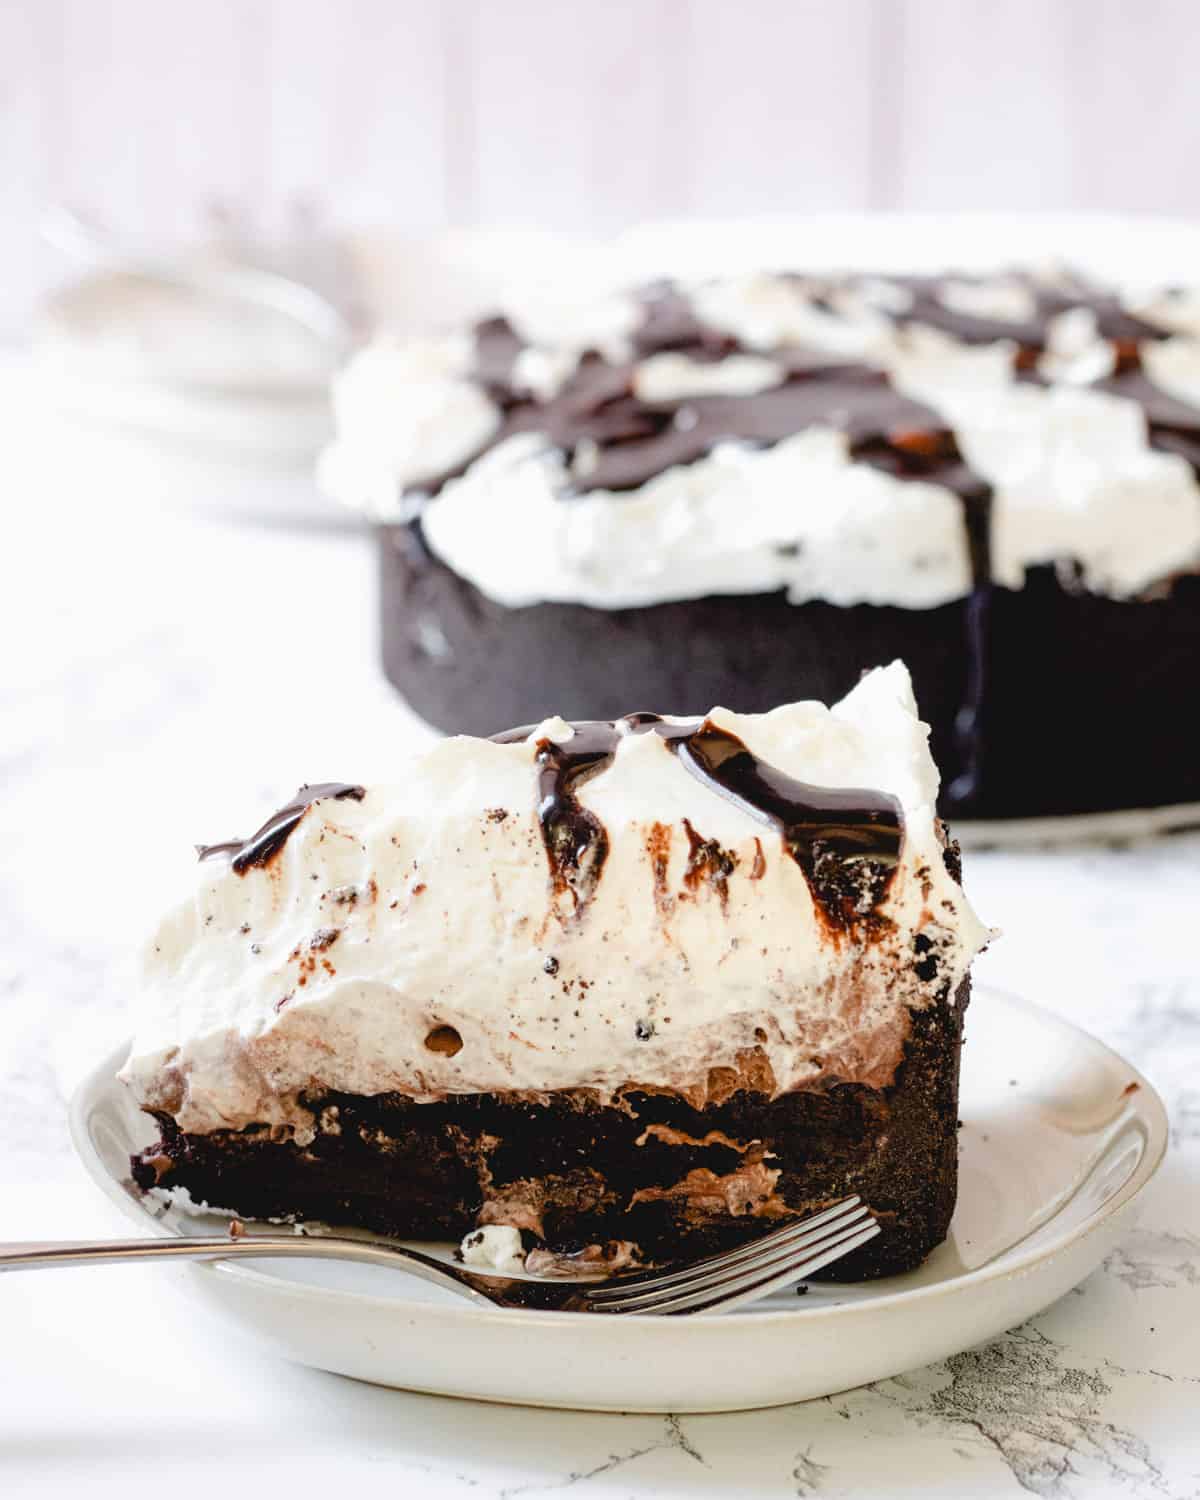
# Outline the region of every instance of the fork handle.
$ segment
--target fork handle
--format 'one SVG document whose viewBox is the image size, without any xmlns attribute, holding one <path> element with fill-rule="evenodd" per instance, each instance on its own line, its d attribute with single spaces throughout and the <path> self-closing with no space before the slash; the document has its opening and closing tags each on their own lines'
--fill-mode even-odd
<svg viewBox="0 0 1200 1500">
<path fill-rule="evenodd" d="M 140 1238 L 125 1240 L 0 1242 L 0 1272 L 95 1264 L 108 1264 L 155 1260 L 207 1261 L 244 1258 L 325 1259 L 382 1266 L 402 1271 L 483 1304 L 554 1310 L 579 1306 L 579 1284 L 531 1282 L 453 1267 L 412 1249 L 337 1236 L 248 1235 L 237 1238 L 223 1236 Z"/>
<path fill-rule="evenodd" d="M 387 1248 L 377 1251 L 371 1243 L 331 1237 L 265 1235 L 234 1238 L 229 1236 L 141 1238 L 126 1240 L 0 1242 L 0 1272 L 74 1265 L 130 1262 L 154 1259 L 204 1260 L 255 1257 L 300 1258 L 323 1258 L 396 1265 L 398 1258 L 413 1259 L 408 1268 L 416 1271 L 424 1257 Z"/>
<path fill-rule="evenodd" d="M 225 1236 L 141 1238 L 126 1240 L 0 1242 L 0 1272 L 95 1264 L 109 1264 L 156 1260 L 206 1261 L 244 1258 L 323 1259 L 380 1265 L 407 1272 L 432 1283 L 479 1300 L 492 1301 L 496 1294 L 483 1291 L 488 1279 L 444 1265 L 416 1251 L 342 1237 L 283 1235 L 249 1235 L 237 1238 Z"/>
<path fill-rule="evenodd" d="M 300 1237 L 266 1236 L 252 1240 L 213 1236 L 206 1237 L 86 1241 L 37 1241 L 0 1243 L 0 1271 L 46 1268 L 71 1265 L 128 1262 L 150 1259 L 174 1259 L 197 1260 L 244 1256 L 253 1248 L 253 1254 L 283 1256 L 301 1253 L 312 1255 L 311 1241 Z"/>
</svg>

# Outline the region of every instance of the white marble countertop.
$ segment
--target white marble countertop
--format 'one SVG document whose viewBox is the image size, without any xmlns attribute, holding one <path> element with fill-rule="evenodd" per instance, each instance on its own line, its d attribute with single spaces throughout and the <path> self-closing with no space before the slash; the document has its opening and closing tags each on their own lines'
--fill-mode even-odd
<svg viewBox="0 0 1200 1500">
<path fill-rule="evenodd" d="M 1195 959 L 1200 893 L 1200 836 L 1180 836 L 1120 849 L 1097 847 L 969 856 L 966 876 L 978 910 L 1005 933 L 979 964 L 979 975 L 1061 1009 L 1125 1052 L 1163 1090 L 1173 1117 L 1173 1153 L 1148 1195 L 1142 1224 L 1100 1272 L 1024 1328 L 932 1367 L 821 1402 L 741 1415 L 665 1418 L 509 1409 L 370 1388 L 247 1353 L 176 1295 L 172 1270 L 122 1268 L 6 1278 L 0 1283 L 3 1370 L 0 1406 L 0 1489 L 13 1496 L 128 1495 L 135 1483 L 162 1483 L 177 1500 L 254 1484 L 417 1496 L 798 1496 L 1200 1496 L 1200 980 Z M 127 957 L 156 909 L 164 872 L 200 840 L 223 836 L 304 779 L 376 777 L 417 729 L 375 670 L 373 560 L 368 542 L 348 528 L 298 531 L 192 517 L 164 502 L 175 479 L 143 464 L 135 487 L 114 455 L 62 428 L 42 429 L 30 419 L 11 438 L 0 619 L 5 661 L 0 696 L 0 1239 L 107 1232 L 110 1214 L 71 1159 L 62 1104 L 76 1074 L 125 1031 Z"/>
</svg>

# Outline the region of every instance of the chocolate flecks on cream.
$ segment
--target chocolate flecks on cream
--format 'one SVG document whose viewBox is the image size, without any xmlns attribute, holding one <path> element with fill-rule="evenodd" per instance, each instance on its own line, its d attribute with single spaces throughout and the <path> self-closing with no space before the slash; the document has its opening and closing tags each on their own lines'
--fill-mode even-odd
<svg viewBox="0 0 1200 1500">
<path fill-rule="evenodd" d="M 704 887 L 709 887 L 716 893 L 723 908 L 728 904 L 728 882 L 738 865 L 738 857 L 714 839 L 707 839 L 697 831 L 686 817 L 682 822 L 690 846 L 683 881 L 685 888 L 693 894 Z"/>
<path fill-rule="evenodd" d="M 669 882 L 669 866 L 672 831 L 670 826 L 655 820 L 646 836 L 646 850 L 652 872 L 653 892 L 655 904 L 660 914 L 665 918 L 669 916 L 674 906 L 674 899 Z"/>
<path fill-rule="evenodd" d="M 788 854 L 803 871 L 817 909 L 832 929 L 850 928 L 872 914 L 885 895 L 900 854 L 904 821 L 898 800 L 883 791 L 820 787 L 796 780 L 758 758 L 737 736 L 706 719 L 674 722 L 643 711 L 615 721 L 589 721 L 573 724 L 573 735 L 563 743 L 544 738 L 537 741 L 538 815 L 555 892 L 570 891 L 575 917 L 582 913 L 602 874 L 609 838 L 600 820 L 577 800 L 577 789 L 609 766 L 623 737 L 650 732 L 658 735 L 690 775 L 778 833 Z M 693 888 L 701 878 L 708 880 L 725 902 L 736 861 L 721 847 L 703 839 L 687 823 L 690 851 L 685 884 Z M 517 729 L 494 736 L 500 744 L 527 738 L 528 730 Z M 662 906 L 665 869 L 655 865 L 656 901 Z M 655 859 L 654 833 L 648 850 Z"/>
<path fill-rule="evenodd" d="M 932 939 L 924 933 L 914 934 L 913 945 L 917 960 L 914 966 L 917 974 L 923 981 L 931 982 L 937 977 L 938 967 L 938 960 Z"/>
<path fill-rule="evenodd" d="M 231 856 L 232 869 L 239 875 L 253 867 L 266 867 L 277 856 L 309 807 L 321 800 L 350 798 L 360 802 L 365 795 L 365 788 L 354 784 L 336 783 L 319 783 L 303 785 L 291 800 L 246 840 L 236 839 L 216 844 L 197 846 L 198 858 L 203 861 L 225 855 Z"/>
</svg>

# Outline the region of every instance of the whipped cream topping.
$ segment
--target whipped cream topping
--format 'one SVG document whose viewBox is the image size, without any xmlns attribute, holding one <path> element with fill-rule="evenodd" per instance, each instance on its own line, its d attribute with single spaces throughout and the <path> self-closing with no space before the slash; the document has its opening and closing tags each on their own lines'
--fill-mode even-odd
<svg viewBox="0 0 1200 1500">
<path fill-rule="evenodd" d="M 968 316 L 1005 322 L 1028 322 L 1036 316 L 1037 306 L 1034 290 L 1026 283 L 1005 276 L 982 281 L 946 280 L 937 291 L 938 300 L 948 309 Z"/>
<path fill-rule="evenodd" d="M 1004 586 L 1021 588 L 1027 566 L 1069 559 L 1079 565 L 1082 584 L 1092 592 L 1118 597 L 1138 594 L 1186 560 L 1200 558 L 1200 498 L 1191 466 L 1180 456 L 1150 449 L 1143 410 L 1131 401 L 1087 388 L 1015 386 L 974 406 L 967 400 L 956 405 L 956 433 L 969 464 L 996 486 L 992 517 L 992 576 Z"/>
<path fill-rule="evenodd" d="M 396 517 L 401 492 L 458 467 L 479 452 L 500 426 L 501 412 L 469 374 L 473 358 L 473 340 L 466 334 L 401 342 L 379 341 L 355 355 L 333 384 L 333 404 L 338 440 L 322 453 L 317 481 L 331 494 L 355 497 L 355 505 L 373 518 Z"/>
<path fill-rule="evenodd" d="M 628 292 L 593 293 L 582 297 L 570 284 L 544 283 L 531 295 L 509 300 L 503 311 L 516 332 L 531 345 L 562 353 L 595 350 L 613 362 L 628 358 L 631 338 L 641 319 L 641 309 L 637 298 Z"/>
<path fill-rule="evenodd" d="M 463 1265 L 487 1271 L 520 1274 L 525 1268 L 526 1257 L 519 1229 L 508 1225 L 488 1224 L 471 1232 L 462 1239 L 459 1254 Z"/>
<path fill-rule="evenodd" d="M 1013 364 L 1016 345 L 1006 340 L 976 345 L 963 344 L 941 330 L 921 325 L 909 325 L 888 353 L 889 376 L 899 390 L 925 403 L 953 424 L 961 399 L 1000 392 L 1014 384 Z"/>
<path fill-rule="evenodd" d="M 717 361 L 701 362 L 680 354 L 667 352 L 655 355 L 639 363 L 634 370 L 632 380 L 634 394 L 641 400 L 649 402 L 668 402 L 706 395 L 750 396 L 781 384 L 786 377 L 786 370 L 776 362 L 751 355 L 730 355 Z"/>
<path fill-rule="evenodd" d="M 513 743 L 450 738 L 408 764 L 395 784 L 313 802 L 269 861 L 242 870 L 213 857 L 198 866 L 194 893 L 164 920 L 145 953 L 142 1016 L 124 1078 L 143 1107 L 169 1112 L 187 1132 L 258 1126 L 305 1142 L 316 1123 L 305 1098 L 331 1091 L 370 1095 L 396 1090 L 422 1101 L 458 1093 L 592 1089 L 607 1097 L 631 1084 L 680 1090 L 702 1103 L 720 1070 L 779 1093 L 832 1077 L 885 1087 L 900 1060 L 911 1014 L 958 984 L 988 936 L 946 868 L 934 807 L 938 781 L 903 665 L 873 671 L 839 704 L 798 703 L 758 716 L 715 710 L 709 720 L 778 771 L 817 787 L 877 788 L 897 799 L 904 823 L 900 852 L 870 924 L 838 930 L 823 919 L 804 870 L 770 825 L 696 778 L 658 732 L 622 736 L 609 763 L 576 790 L 579 806 L 606 831 L 606 859 L 584 908 L 574 911 L 551 880 L 539 817 L 539 741 L 570 745 L 572 727 L 552 719 Z"/>
<path fill-rule="evenodd" d="M 1168 332 L 1200 336 L 1200 288 L 1195 287 L 1147 288 L 1126 289 L 1122 297 L 1123 304 L 1131 313 Z"/>
<path fill-rule="evenodd" d="M 1044 563 L 1076 564 L 1082 587 L 1115 597 L 1133 597 L 1160 580 L 1200 564 L 1200 484 L 1184 459 L 1153 447 L 1142 405 L 1130 395 L 1098 389 L 1117 369 L 1111 312 L 1133 311 L 1165 335 L 1136 341 L 1151 386 L 1200 410 L 1200 300 L 1173 293 L 1072 306 L 1083 290 L 1067 275 L 1014 275 L 924 283 L 880 278 L 835 279 L 761 273 L 695 283 L 681 289 L 682 305 L 704 330 L 738 344 L 690 355 L 669 347 L 636 358 L 639 321 L 648 305 L 614 294 L 571 302 L 560 293 L 508 312 L 524 345 L 514 358 L 511 386 L 548 403 L 563 394 L 589 347 L 626 369 L 633 398 L 662 407 L 676 404 L 680 427 L 696 418 L 689 401 L 765 399 L 788 378 L 787 352 L 799 350 L 835 366 L 863 363 L 886 372 L 897 389 L 927 406 L 950 430 L 975 474 L 993 486 L 991 532 L 996 580 L 1019 588 L 1028 567 Z M 338 440 L 324 457 L 321 480 L 331 492 L 380 521 L 404 521 L 418 513 L 432 552 L 489 597 L 512 608 L 557 601 L 614 609 L 703 596 L 784 590 L 790 599 L 930 608 L 964 596 L 973 584 L 961 501 L 936 478 L 900 478 L 852 457 L 833 427 L 811 427 L 772 448 L 728 441 L 616 495 L 588 487 L 598 456 L 589 438 L 567 453 L 533 419 L 506 437 L 502 412 L 470 375 L 470 339 L 442 339 L 365 351 L 337 383 Z M 1041 301 L 1064 310 L 1044 315 L 1037 386 L 1016 380 L 1017 342 L 985 333 L 1036 327 Z M 419 495 L 420 484 L 465 468 L 464 476 Z"/>
<path fill-rule="evenodd" d="M 834 288 L 817 297 L 813 285 L 801 278 L 762 273 L 701 283 L 690 289 L 690 299 L 698 317 L 704 324 L 732 337 L 750 349 L 769 352 L 794 343 L 847 361 L 883 357 L 894 342 L 895 332 L 887 313 L 906 310 L 909 298 L 904 288 L 893 283 L 873 281 L 850 289 Z"/>
<path fill-rule="evenodd" d="M 1095 314 L 1090 308 L 1078 307 L 1067 311 L 1050 320 L 1047 330 L 1046 348 L 1037 363 L 1038 373 L 1048 381 L 1081 385 L 1104 379 L 1116 372 L 1117 355 L 1114 345 L 1102 337 Z"/>
<path fill-rule="evenodd" d="M 545 601 L 578 602 L 611 609 L 720 594 L 786 591 L 793 603 L 818 598 L 841 604 L 871 603 L 931 607 L 967 593 L 971 574 L 960 499 L 940 484 L 901 480 L 849 458 L 845 434 L 826 428 L 811 428 L 768 449 L 725 443 L 694 464 L 674 466 L 633 492 L 615 494 L 600 489 L 566 499 L 574 480 L 561 452 L 533 433 L 510 437 L 476 462 L 462 479 L 450 482 L 421 514 L 430 548 L 488 596 L 512 608 Z"/>
<path fill-rule="evenodd" d="M 1142 353 L 1142 364 L 1146 374 L 1155 386 L 1184 403 L 1200 407 L 1200 328 L 1195 337 L 1177 336 L 1147 346 Z"/>
<path fill-rule="evenodd" d="M 577 370 L 582 351 L 574 348 L 556 349 L 530 345 L 522 349 L 514 362 L 512 377 L 513 388 L 544 402 L 554 399 Z"/>
</svg>

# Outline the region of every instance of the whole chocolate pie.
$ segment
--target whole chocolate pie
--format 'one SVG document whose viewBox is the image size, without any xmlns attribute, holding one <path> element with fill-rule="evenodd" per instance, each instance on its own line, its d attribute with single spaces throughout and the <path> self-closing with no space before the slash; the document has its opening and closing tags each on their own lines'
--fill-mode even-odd
<svg viewBox="0 0 1200 1500">
<path fill-rule="evenodd" d="M 715 701 L 745 713 L 804 697 L 828 700 L 848 691 L 863 670 L 901 656 L 908 662 L 944 774 L 943 811 L 988 818 L 1200 802 L 1200 763 L 1178 721 L 1182 692 L 1200 670 L 1200 299 L 1183 292 L 1127 297 L 1071 274 L 1011 272 L 985 277 L 767 274 L 654 286 L 567 306 L 520 309 L 447 337 L 370 346 L 345 369 L 335 391 L 339 436 L 322 463 L 326 486 L 378 522 L 385 669 L 418 712 L 443 730 L 483 733 L 500 722 L 534 722 L 551 712 L 619 716 L 638 704 L 666 702 L 698 713 Z"/>
</svg>

